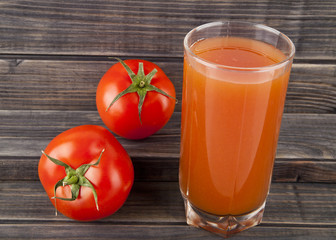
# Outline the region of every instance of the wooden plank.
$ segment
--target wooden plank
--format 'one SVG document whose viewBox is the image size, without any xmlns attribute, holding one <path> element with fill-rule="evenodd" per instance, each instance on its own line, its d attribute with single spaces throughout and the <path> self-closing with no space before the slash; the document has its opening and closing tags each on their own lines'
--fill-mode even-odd
<svg viewBox="0 0 336 240">
<path fill-rule="evenodd" d="M 95 99 L 96 88 L 101 78 L 104 74 L 116 61 L 101 61 L 47 60 L 4 59 L 2 59 L 0 63 L 0 109 L 53 110 L 96 110 Z M 285 107 L 285 112 L 290 113 L 335 113 L 336 105 L 336 64 L 294 64 L 289 85 Z M 176 106 L 176 111 L 181 112 L 183 67 L 182 58 L 175 61 L 171 61 L 164 59 L 154 59 L 148 58 L 159 65 L 174 84 L 179 102 Z"/>
<path fill-rule="evenodd" d="M 0 164 L 3 170 L 0 176 L 0 180 L 37 180 L 37 166 L 40 156 L 40 151 L 45 148 L 51 139 L 60 133 L 72 127 L 85 124 L 92 124 L 104 126 L 98 115 L 95 111 L 48 111 L 38 110 L 34 111 L 22 110 L 0 110 Z M 273 181 L 279 182 L 283 181 L 298 182 L 336 182 L 336 114 L 284 114 L 273 175 Z M 129 153 L 133 161 L 135 168 L 136 179 L 144 181 L 177 181 L 178 172 L 180 130 L 180 113 L 174 113 L 172 118 L 164 128 L 154 135 L 141 141 L 132 141 L 117 137 L 117 138 Z"/>
<path fill-rule="evenodd" d="M 68 110 L 96 110 L 96 105 L 95 101 L 96 89 L 101 78 L 108 69 L 116 62 L 112 61 L 60 61 L 49 60 L 45 61 L 35 60 L 0 60 L 0 109 L 32 109 L 55 110 L 59 109 Z M 182 83 L 181 79 L 182 73 L 182 58 L 180 63 L 176 62 L 158 62 L 158 64 L 172 80 L 176 89 L 178 100 L 182 99 L 181 95 Z M 177 104 L 176 109 L 180 111 L 180 104 Z"/>
<path fill-rule="evenodd" d="M 298 159 L 290 159 L 290 160 L 278 158 L 275 161 L 272 179 L 272 182 L 323 182 L 336 183 L 336 160 L 322 160 L 314 159 L 316 160 Z"/>
<path fill-rule="evenodd" d="M 275 159 L 272 182 L 305 182 L 312 183 L 316 182 L 323 183 L 336 183 L 336 163 L 334 160 L 330 161 L 322 160 L 314 160 L 296 159 L 289 160 Z M 178 158 L 132 157 L 132 161 L 135 169 L 135 181 L 167 181 L 171 182 L 178 181 L 179 162 Z M 38 180 L 38 166 L 39 156 L 33 157 L 5 157 L 1 156 L 0 159 L 1 171 L 0 180 Z"/>
<path fill-rule="evenodd" d="M 251 21 L 268 25 L 285 33 L 293 40 L 297 47 L 297 58 L 316 59 L 335 59 L 335 2 L 331 0 L 326 1 L 302 2 L 292 1 L 280 2 L 276 0 L 267 0 L 252 2 L 244 0 L 236 1 L 214 1 L 210 3 L 198 0 L 180 1 L 143 1 L 127 0 L 109 1 L 105 0 L 95 1 L 84 1 L 60 3 L 49 1 L 7 1 L 1 1 L 0 23 L 1 45 L 2 53 L 9 54 L 23 54 L 86 55 L 150 56 L 169 57 L 183 56 L 183 49 L 182 42 L 186 33 L 193 28 L 204 23 L 221 20 L 238 20 Z"/>
<path fill-rule="evenodd" d="M 153 239 L 168 240 L 201 240 L 205 239 L 210 240 L 219 240 L 223 238 L 206 231 L 185 225 L 181 226 L 169 225 L 154 225 L 150 226 L 144 225 L 103 225 L 99 223 L 91 223 L 87 224 L 79 223 L 64 224 L 46 223 L 42 225 L 38 223 L 27 223 L 25 224 L 0 224 L 0 238 L 13 239 L 46 239 L 52 237 L 52 239 L 102 239 L 127 239 L 132 240 L 145 239 L 149 240 Z M 315 239 L 323 240 L 332 239 L 336 236 L 336 228 L 315 228 L 295 226 L 296 227 L 269 227 L 261 225 L 235 235 L 233 239 L 240 240 L 244 240 L 253 238 L 258 239 L 282 240 Z"/>
<path fill-rule="evenodd" d="M 272 182 L 315 182 L 336 183 L 336 165 L 335 161 L 301 160 L 284 161 L 280 159 L 277 159 L 274 166 Z M 135 171 L 135 179 L 138 181 L 178 181 L 178 168 L 179 166 L 178 159 L 174 158 L 159 158 L 153 159 L 132 157 L 132 159 Z M 39 157 L 31 158 L 16 157 L 12 158 L 8 157 L 0 157 L 0 162 L 2 171 L 1 173 L 0 180 L 38 180 L 38 174 L 37 169 Z"/>
<path fill-rule="evenodd" d="M 303 64 L 294 64 L 290 78 L 286 99 L 285 108 L 285 112 L 294 113 L 335 113 L 336 105 L 336 90 L 334 92 L 336 79 L 336 65 Z"/>
<path fill-rule="evenodd" d="M 14 111 L 0 110 L 0 116 L 1 120 L 0 129 L 0 156 L 17 157 L 35 157 L 40 155 L 40 150 L 45 148 L 49 141 L 58 134 L 72 127 L 85 124 L 94 124 L 104 126 L 101 121 L 97 112 L 91 111 L 30 111 L 18 110 Z M 277 157 L 281 159 L 325 159 L 331 161 L 336 158 L 336 115 L 332 114 L 284 114 L 280 133 Z M 166 126 L 157 133 L 146 139 L 135 141 L 127 140 L 120 137 L 117 137 L 124 146 L 129 152 L 131 156 L 136 157 L 179 158 L 180 121 L 181 113 L 175 112 Z"/>
<path fill-rule="evenodd" d="M 263 223 L 269 225 L 293 225 L 301 225 L 313 227 L 325 226 L 336 227 L 336 191 L 335 184 L 283 183 L 272 183 L 270 193 L 267 202 Z M 185 224 L 184 206 L 177 182 L 135 182 L 130 195 L 123 207 L 113 215 L 104 219 L 97 221 L 101 223 L 122 224 L 145 224 L 149 225 L 158 224 Z M 7 223 L 16 222 L 18 223 L 44 221 L 45 222 L 73 222 L 61 214 L 55 215 L 55 210 L 44 191 L 41 185 L 38 181 L 4 181 L 0 183 L 0 223 Z"/>
</svg>

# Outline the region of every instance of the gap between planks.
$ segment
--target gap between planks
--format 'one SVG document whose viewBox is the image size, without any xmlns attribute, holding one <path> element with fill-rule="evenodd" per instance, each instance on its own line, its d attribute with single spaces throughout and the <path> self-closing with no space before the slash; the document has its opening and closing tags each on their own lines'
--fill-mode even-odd
<svg viewBox="0 0 336 240">
<path fill-rule="evenodd" d="M 155 62 L 173 62 L 183 63 L 183 57 L 169 56 L 159 57 L 161 56 L 151 56 L 131 55 L 126 53 L 117 55 L 106 55 L 108 56 L 100 55 L 81 55 L 49 54 L 18 54 L 4 53 L 0 53 L 0 60 L 7 60 L 9 59 L 20 60 L 19 63 L 21 63 L 26 60 L 43 60 L 66 61 L 107 61 L 116 62 L 110 58 L 115 57 L 122 57 L 126 59 L 138 59 L 140 58 L 144 60 Z M 332 65 L 336 65 L 336 58 L 314 59 L 308 58 L 310 59 L 299 57 L 295 57 L 293 65 L 301 64 L 305 64 Z"/>
</svg>

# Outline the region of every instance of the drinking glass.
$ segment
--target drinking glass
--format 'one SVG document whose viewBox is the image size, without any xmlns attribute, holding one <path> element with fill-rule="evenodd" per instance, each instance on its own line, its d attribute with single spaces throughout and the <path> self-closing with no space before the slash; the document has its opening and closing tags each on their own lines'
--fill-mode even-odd
<svg viewBox="0 0 336 240">
<path fill-rule="evenodd" d="M 184 69 L 181 125 L 181 140 L 179 174 L 180 190 L 185 203 L 186 218 L 189 225 L 200 227 L 225 237 L 256 225 L 261 222 L 270 185 L 279 132 L 290 72 L 295 51 L 295 47 L 290 39 L 279 31 L 264 25 L 244 22 L 212 22 L 195 28 L 188 33 L 184 40 Z"/>
</svg>

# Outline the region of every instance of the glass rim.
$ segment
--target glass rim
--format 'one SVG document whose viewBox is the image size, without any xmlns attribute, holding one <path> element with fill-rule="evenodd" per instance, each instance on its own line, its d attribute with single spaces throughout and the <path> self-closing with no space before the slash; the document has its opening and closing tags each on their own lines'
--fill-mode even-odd
<svg viewBox="0 0 336 240">
<path fill-rule="evenodd" d="M 216 21 L 214 22 L 206 23 L 194 28 L 187 33 L 184 39 L 184 47 L 185 51 L 202 64 L 207 66 L 216 68 L 221 69 L 237 71 L 254 71 L 256 72 L 273 70 L 274 69 L 283 67 L 285 65 L 293 59 L 295 54 L 295 46 L 291 39 L 287 36 L 281 32 L 271 27 L 262 24 L 244 21 Z M 187 41 L 194 32 L 199 31 L 203 29 L 215 26 L 218 26 L 226 24 L 230 24 L 231 23 L 249 25 L 269 32 L 273 32 L 274 34 L 282 36 L 286 40 L 290 47 L 290 53 L 285 59 L 280 62 L 265 66 L 259 67 L 237 67 L 228 65 L 220 64 L 212 62 L 200 57 L 193 52 L 188 45 Z"/>
</svg>

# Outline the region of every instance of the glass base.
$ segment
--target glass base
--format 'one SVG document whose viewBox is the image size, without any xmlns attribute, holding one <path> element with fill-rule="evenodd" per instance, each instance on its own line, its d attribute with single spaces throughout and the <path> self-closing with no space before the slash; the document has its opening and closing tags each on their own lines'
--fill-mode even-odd
<svg viewBox="0 0 336 240">
<path fill-rule="evenodd" d="M 196 208 L 187 200 L 189 199 L 184 198 L 186 215 L 187 224 L 193 226 L 201 228 L 219 235 L 226 238 L 234 234 L 242 231 L 257 225 L 261 222 L 263 215 L 265 206 L 265 202 L 259 208 L 252 212 L 248 213 L 244 215 L 234 216 L 231 215 L 225 216 L 212 215 Z"/>
</svg>

